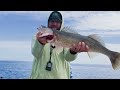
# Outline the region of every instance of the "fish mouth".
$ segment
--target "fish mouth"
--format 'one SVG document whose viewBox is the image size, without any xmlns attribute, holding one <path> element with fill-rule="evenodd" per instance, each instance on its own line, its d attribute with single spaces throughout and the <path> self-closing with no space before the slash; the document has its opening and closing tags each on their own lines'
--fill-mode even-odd
<svg viewBox="0 0 120 90">
<path fill-rule="evenodd" d="M 54 37 L 54 35 L 50 35 L 46 36 L 47 40 L 52 40 Z"/>
<path fill-rule="evenodd" d="M 49 35 L 47 36 L 46 37 L 48 43 L 54 42 L 54 35 Z"/>
<path fill-rule="evenodd" d="M 53 34 L 48 33 L 44 33 L 39 36 L 40 37 L 44 37 L 53 36 Z"/>
<path fill-rule="evenodd" d="M 52 40 L 54 37 L 54 35 L 49 33 L 46 33 L 42 34 L 38 37 L 42 37 L 40 38 L 45 37 L 46 37 L 47 40 Z"/>
</svg>

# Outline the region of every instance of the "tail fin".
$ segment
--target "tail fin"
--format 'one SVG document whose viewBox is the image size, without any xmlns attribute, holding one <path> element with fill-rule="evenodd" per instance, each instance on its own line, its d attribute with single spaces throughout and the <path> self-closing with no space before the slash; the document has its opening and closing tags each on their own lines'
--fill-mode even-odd
<svg viewBox="0 0 120 90">
<path fill-rule="evenodd" d="M 112 52 L 114 53 L 110 56 L 110 60 L 112 64 L 113 69 L 115 70 L 120 69 L 120 53 L 116 52 Z"/>
</svg>

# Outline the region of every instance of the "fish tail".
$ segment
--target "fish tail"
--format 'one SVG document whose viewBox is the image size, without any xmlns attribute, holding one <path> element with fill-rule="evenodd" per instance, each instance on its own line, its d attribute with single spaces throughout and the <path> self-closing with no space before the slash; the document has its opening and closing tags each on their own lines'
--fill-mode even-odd
<svg viewBox="0 0 120 90">
<path fill-rule="evenodd" d="M 112 64 L 112 66 L 114 70 L 119 69 L 120 69 L 120 53 L 116 52 L 111 51 L 113 52 L 112 53 L 110 57 L 109 57 Z"/>
</svg>

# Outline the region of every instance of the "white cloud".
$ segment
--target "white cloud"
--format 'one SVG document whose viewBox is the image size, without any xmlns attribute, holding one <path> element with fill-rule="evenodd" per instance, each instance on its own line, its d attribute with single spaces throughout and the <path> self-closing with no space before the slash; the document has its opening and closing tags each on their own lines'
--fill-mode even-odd
<svg viewBox="0 0 120 90">
<path fill-rule="evenodd" d="M 112 30 L 74 30 L 77 32 L 82 35 L 87 35 L 96 34 L 100 36 L 101 37 L 107 37 L 120 36 L 120 30 L 114 30 L 116 31 Z"/>
<path fill-rule="evenodd" d="M 120 12 L 116 11 L 72 11 L 64 12 L 64 11 L 62 12 L 65 18 L 66 19 L 70 20 L 70 24 L 70 26 L 68 22 L 67 26 L 68 25 L 75 29 L 78 33 L 84 34 L 86 35 L 95 34 L 99 34 L 106 37 L 114 35 L 118 35 L 119 37 L 120 33 Z M 82 33 L 81 31 L 82 29 Z M 86 31 L 87 29 L 87 33 Z M 74 23 L 71 23 L 72 22 Z"/>
<path fill-rule="evenodd" d="M 43 24 L 43 22 L 48 22 L 47 21 L 48 17 L 51 12 L 52 11 L 0 11 L 0 15 L 1 15 L 0 19 L 4 17 L 5 16 L 9 15 L 13 15 L 22 16 L 26 19 L 26 18 L 31 20 L 38 21 L 39 21 L 40 24 Z M 47 24 L 48 23 L 46 23 L 46 24 Z"/>
<path fill-rule="evenodd" d="M 31 53 L 31 42 L 27 41 L 1 41 L 0 44 L 0 60 L 13 60 L 20 61 L 18 60 L 23 61 L 32 61 L 33 59 L 33 57 Z"/>
<path fill-rule="evenodd" d="M 104 29 L 102 30 L 109 29 L 115 29 L 113 30 L 118 29 L 120 29 L 120 13 L 117 13 L 111 12 L 111 14 L 106 12 L 107 13 L 103 14 L 101 12 L 100 16 L 99 14 L 94 15 L 94 13 L 91 17 L 91 15 L 86 18 L 85 17 L 85 21 L 84 18 L 80 24 L 79 23 L 75 26 L 78 26 L 78 28 L 82 27 L 84 29 Z M 80 20 L 79 18 L 78 20 Z"/>
<path fill-rule="evenodd" d="M 120 12 L 118 11 L 60 11 L 62 14 L 64 19 L 67 20 L 74 20 L 74 21 L 71 26 L 76 27 L 74 28 L 84 30 L 88 29 L 86 30 L 92 29 L 101 30 L 114 29 L 112 30 L 120 29 Z M 46 21 L 47 20 L 49 15 L 52 11 L 0 11 L 0 14 L 5 15 L 11 14 L 22 15 L 27 16 L 32 19 L 40 21 L 44 21 L 44 20 Z"/>
<path fill-rule="evenodd" d="M 0 11 L 0 15 L 10 15 L 10 14 L 14 15 L 12 14 L 16 15 L 27 16 L 31 18 L 31 19 L 40 20 L 46 17 L 48 17 L 48 13 L 49 15 L 51 12 L 51 11 Z"/>
<path fill-rule="evenodd" d="M 29 41 L 0 41 L 0 48 L 13 48 L 18 49 L 25 48 L 23 49 L 27 48 L 31 48 L 30 47 L 31 42 Z"/>
</svg>

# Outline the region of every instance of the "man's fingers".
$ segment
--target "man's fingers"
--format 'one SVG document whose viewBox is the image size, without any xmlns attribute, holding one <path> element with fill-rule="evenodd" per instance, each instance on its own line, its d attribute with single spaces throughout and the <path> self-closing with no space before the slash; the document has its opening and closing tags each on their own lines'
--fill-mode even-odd
<svg viewBox="0 0 120 90">
<path fill-rule="evenodd" d="M 79 47 L 79 52 L 87 52 L 89 50 L 89 46 L 88 45 L 87 46 L 85 42 L 81 42 L 81 46 L 79 41 L 79 45 L 78 49 Z"/>
<path fill-rule="evenodd" d="M 78 45 L 81 45 L 82 42 L 79 42 Z"/>
<path fill-rule="evenodd" d="M 89 49 L 88 45 L 85 44 L 85 42 L 80 42 L 77 44 L 73 44 L 72 46 L 72 50 L 78 52 L 87 52 Z"/>
<path fill-rule="evenodd" d="M 90 46 L 86 45 L 86 50 L 89 51 L 89 47 Z"/>
<path fill-rule="evenodd" d="M 81 44 L 81 50 L 85 50 L 85 43 L 83 41 Z"/>
</svg>

